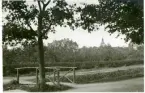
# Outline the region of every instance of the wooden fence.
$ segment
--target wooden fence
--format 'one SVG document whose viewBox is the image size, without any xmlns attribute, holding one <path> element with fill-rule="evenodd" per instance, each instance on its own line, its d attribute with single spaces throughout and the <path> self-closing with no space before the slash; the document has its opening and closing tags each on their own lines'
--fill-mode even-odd
<svg viewBox="0 0 145 93">
<path fill-rule="evenodd" d="M 60 84 L 60 79 L 64 78 L 68 79 L 71 83 L 75 83 L 76 72 L 75 71 L 76 67 L 62 67 L 58 66 L 60 67 L 45 67 L 45 69 L 48 69 L 53 71 L 53 79 L 49 78 L 52 76 L 50 75 L 49 74 L 47 78 L 50 80 L 48 81 L 50 81 L 55 85 L 59 86 Z M 39 72 L 39 67 L 22 67 L 18 68 L 14 68 L 17 70 L 17 80 L 19 84 L 20 79 L 20 75 L 19 71 L 22 69 L 36 69 L 36 83 L 38 86 L 39 82 L 39 76 L 38 78 Z M 66 76 L 69 72 L 70 73 L 71 72 L 73 72 L 73 80 L 72 80 Z M 62 69 L 67 69 L 67 70 L 62 77 L 61 75 L 60 77 L 60 73 Z"/>
</svg>

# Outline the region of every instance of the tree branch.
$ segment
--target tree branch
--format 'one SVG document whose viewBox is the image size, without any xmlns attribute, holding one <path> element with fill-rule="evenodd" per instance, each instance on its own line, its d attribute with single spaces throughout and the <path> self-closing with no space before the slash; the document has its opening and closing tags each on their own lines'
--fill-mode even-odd
<svg viewBox="0 0 145 93">
<path fill-rule="evenodd" d="M 31 26 L 27 20 L 26 23 L 31 30 L 34 31 L 34 30 Z"/>
<path fill-rule="evenodd" d="M 41 5 L 39 0 L 38 1 L 37 0 L 40 11 L 42 10 Z"/>
<path fill-rule="evenodd" d="M 52 1 L 50 0 L 45 4 L 44 3 L 43 10 L 45 10 L 46 6 Z"/>
<path fill-rule="evenodd" d="M 52 25 L 52 23 L 50 23 L 49 27 L 42 33 L 42 37 L 43 36 L 48 32 Z"/>
<path fill-rule="evenodd" d="M 41 0 L 41 2 L 43 5 L 44 6 L 45 5 L 43 0 L 42 2 Z"/>
<path fill-rule="evenodd" d="M 44 5 L 46 6 L 52 1 L 50 0 Z"/>
</svg>

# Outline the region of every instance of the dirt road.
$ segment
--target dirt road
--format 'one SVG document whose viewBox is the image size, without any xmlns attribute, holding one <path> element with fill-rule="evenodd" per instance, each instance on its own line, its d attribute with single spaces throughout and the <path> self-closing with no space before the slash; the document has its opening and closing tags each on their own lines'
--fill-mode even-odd
<svg viewBox="0 0 145 93">
<path fill-rule="evenodd" d="M 74 86 L 74 88 L 63 92 L 143 92 L 144 90 L 144 82 L 143 78 L 136 78 L 134 79 L 125 80 L 113 82 L 102 83 L 98 83 L 84 84 L 79 84 Z"/>
<path fill-rule="evenodd" d="M 112 82 L 103 83 L 99 83 L 83 84 L 68 84 L 73 87 L 73 88 L 66 91 L 60 91 L 63 92 L 143 92 L 144 90 L 144 83 L 143 76 L 142 78 L 138 78 L 125 80 Z M 14 90 L 4 91 L 4 93 L 9 92 L 25 92 L 27 91 L 20 90 L 16 89 L 18 90 Z"/>
</svg>

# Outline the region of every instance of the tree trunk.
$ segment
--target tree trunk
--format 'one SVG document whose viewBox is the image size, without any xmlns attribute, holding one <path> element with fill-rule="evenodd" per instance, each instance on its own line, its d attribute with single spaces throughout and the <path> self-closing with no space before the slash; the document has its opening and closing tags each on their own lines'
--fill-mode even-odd
<svg viewBox="0 0 145 93">
<path fill-rule="evenodd" d="M 40 80 L 39 78 L 40 86 L 40 91 L 43 92 L 45 87 L 45 70 L 44 63 L 45 65 L 44 60 L 44 50 L 43 45 L 42 32 L 41 33 L 42 29 L 42 15 L 41 12 L 38 18 L 38 45 L 39 59 L 39 70 Z"/>
<path fill-rule="evenodd" d="M 40 79 L 40 89 L 43 93 L 45 85 L 45 73 L 44 60 L 44 55 L 43 42 L 42 37 L 39 37 L 38 40 L 38 44 L 39 58 L 39 71 L 40 75 L 39 73 L 40 77 L 39 81 Z"/>
</svg>

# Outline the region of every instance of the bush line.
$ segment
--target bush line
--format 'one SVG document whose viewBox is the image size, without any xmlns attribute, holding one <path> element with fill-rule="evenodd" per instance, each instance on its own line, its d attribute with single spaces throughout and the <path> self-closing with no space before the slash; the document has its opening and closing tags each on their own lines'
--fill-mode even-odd
<svg viewBox="0 0 145 93">
<path fill-rule="evenodd" d="M 65 66 L 69 67 L 74 66 L 78 68 L 76 69 L 88 69 L 95 68 L 110 67 L 114 67 L 127 66 L 139 64 L 143 64 L 145 62 L 142 60 L 122 60 L 118 61 L 110 61 L 94 62 L 60 62 L 56 63 L 58 62 L 50 63 L 46 63 L 45 66 L 50 66 L 48 67 L 53 66 Z M 36 67 L 39 65 L 35 63 L 36 64 L 32 63 L 28 63 L 30 64 L 18 64 L 4 65 L 3 68 L 3 74 L 4 76 L 8 75 L 12 75 L 16 73 L 16 70 L 13 68 L 24 67 Z M 24 70 L 21 70 L 20 73 L 24 74 L 35 71 L 35 69 L 29 69 Z"/>
</svg>

